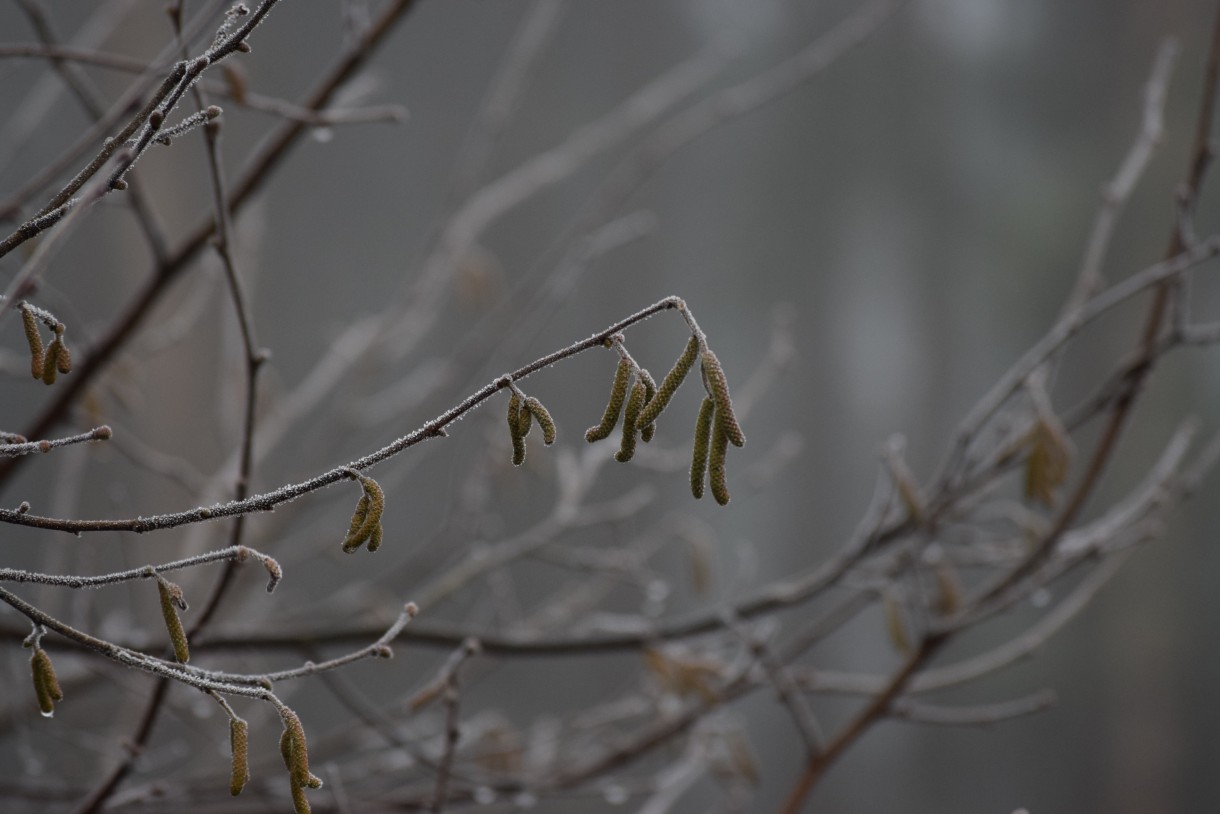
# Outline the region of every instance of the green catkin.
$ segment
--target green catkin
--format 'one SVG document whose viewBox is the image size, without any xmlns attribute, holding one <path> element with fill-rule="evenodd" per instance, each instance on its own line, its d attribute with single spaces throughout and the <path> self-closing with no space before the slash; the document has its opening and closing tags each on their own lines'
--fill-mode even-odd
<svg viewBox="0 0 1220 814">
<path fill-rule="evenodd" d="M 281 754 L 290 773 L 294 785 L 299 787 L 320 788 L 322 781 L 310 772 L 306 739 L 303 727 L 298 716 L 291 710 L 286 707 L 280 710 L 285 729 L 280 742 Z"/>
<path fill-rule="evenodd" d="M 362 538 L 357 540 L 357 533 L 362 527 L 367 516 L 370 502 L 367 494 L 362 494 L 351 519 L 348 532 L 344 539 L 342 548 L 345 553 L 351 553 L 360 547 L 363 542 Z"/>
<path fill-rule="evenodd" d="M 176 660 L 184 664 L 188 662 L 190 657 L 188 641 L 178 612 L 179 608 L 185 610 L 186 606 L 180 587 L 158 577 L 157 581 L 162 613 L 173 648 Z"/>
<path fill-rule="evenodd" d="M 241 793 L 249 779 L 248 752 L 248 724 L 245 720 L 233 717 L 230 721 L 230 735 L 232 758 L 232 770 L 230 792 L 233 797 Z"/>
<path fill-rule="evenodd" d="M 377 551 L 381 544 L 383 536 L 383 528 L 379 523 L 373 530 L 368 539 L 367 549 L 370 553 Z"/>
<path fill-rule="evenodd" d="M 311 814 L 311 808 L 303 788 L 295 784 L 295 781 L 291 786 L 291 791 L 295 814 Z"/>
<path fill-rule="evenodd" d="M 293 769 L 292 738 L 291 732 L 286 724 L 284 731 L 282 732 L 279 744 L 282 758 L 286 768 L 291 773 Z"/>
<path fill-rule="evenodd" d="M 716 501 L 721 505 L 726 505 L 730 499 L 727 487 L 725 463 L 729 438 L 725 420 L 717 404 L 712 419 L 712 428 L 709 455 L 709 482 L 712 494 Z"/>
<path fill-rule="evenodd" d="M 37 318 L 31 309 L 27 307 L 20 307 L 25 334 L 29 345 L 31 356 L 31 372 L 34 379 L 42 379 L 45 360 L 45 354 L 37 322 Z"/>
<path fill-rule="evenodd" d="M 639 422 L 645 426 L 652 425 L 665 408 L 693 366 L 699 350 L 699 342 L 697 337 L 692 335 L 681 355 L 659 385 L 656 394 L 643 408 L 639 417 Z"/>
<path fill-rule="evenodd" d="M 644 403 L 646 387 L 638 377 L 631 390 L 630 396 L 627 402 L 624 416 L 620 448 L 614 457 L 618 462 L 625 463 L 632 459 L 636 446 L 638 414 Z"/>
<path fill-rule="evenodd" d="M 518 422 L 518 432 L 523 439 L 529 435 L 532 427 L 532 414 L 525 405 L 525 401 L 528 401 L 528 396 L 520 405 L 517 412 Z"/>
<path fill-rule="evenodd" d="M 650 403 L 656 395 L 657 391 L 657 384 L 649 372 L 645 368 L 640 368 L 639 375 L 643 382 L 645 387 L 644 406 Z M 640 426 L 641 440 L 647 443 L 651 441 L 655 434 L 656 426 L 654 421 Z"/>
<path fill-rule="evenodd" d="M 44 716 L 51 716 L 54 711 L 54 702 L 62 700 L 63 694 L 54 671 L 49 655 L 40 647 L 36 647 L 31 658 L 31 667 L 34 687 L 40 710 Z"/>
<path fill-rule="evenodd" d="M 614 429 L 617 423 L 627 396 L 628 383 L 632 367 L 631 362 L 624 358 L 619 361 L 612 387 L 610 398 L 600 424 L 587 430 L 585 434 L 587 442 L 594 442 L 607 438 Z"/>
<path fill-rule="evenodd" d="M 556 425 L 549 412 L 536 397 L 526 397 L 524 407 L 538 424 L 543 433 L 544 445 L 552 445 L 556 439 Z"/>
<path fill-rule="evenodd" d="M 705 397 L 700 408 L 696 424 L 690 474 L 690 480 L 693 496 L 697 499 L 701 499 L 704 493 L 708 464 L 708 460 L 712 429 L 712 422 L 715 405 L 713 400 L 709 397 Z"/>
<path fill-rule="evenodd" d="M 745 438 L 734 414 L 726 378 L 721 365 L 714 352 L 708 349 L 703 352 L 701 366 L 706 387 L 709 393 L 715 401 L 718 413 L 728 439 L 734 446 L 741 447 L 745 445 Z"/>
<path fill-rule="evenodd" d="M 376 546 L 372 545 L 372 537 L 381 529 L 381 519 L 384 509 L 384 492 L 378 483 L 370 477 L 357 474 L 364 492 L 358 503 L 350 524 L 348 533 L 343 542 L 343 551 L 350 554 L 366 543 L 370 543 L 370 551 L 376 550 Z M 380 544 L 381 534 L 376 534 L 378 547 Z"/>
<path fill-rule="evenodd" d="M 58 336 L 46 347 L 41 367 L 41 378 L 45 385 L 52 385 L 56 381 L 57 367 L 57 362 L 62 343 Z"/>
<path fill-rule="evenodd" d="M 521 398 L 515 390 L 510 395 L 506 420 L 509 427 L 513 450 L 512 464 L 517 467 L 524 463 L 526 452 L 526 447 L 524 439 L 525 433 L 529 431 L 530 413 L 521 409 Z M 523 422 L 521 412 L 526 413 Z"/>
<path fill-rule="evenodd" d="M 61 338 L 57 337 L 59 344 L 58 351 L 55 358 L 55 363 L 57 371 L 61 374 L 66 374 L 70 372 L 72 367 L 72 361 L 71 352 Z"/>
</svg>

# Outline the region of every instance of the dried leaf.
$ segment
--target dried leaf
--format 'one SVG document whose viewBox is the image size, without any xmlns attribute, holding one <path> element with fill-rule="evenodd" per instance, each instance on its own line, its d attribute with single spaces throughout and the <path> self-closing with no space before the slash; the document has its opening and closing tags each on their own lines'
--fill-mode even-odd
<svg viewBox="0 0 1220 814">
<path fill-rule="evenodd" d="M 937 591 L 933 606 L 934 611 L 939 614 L 947 616 L 953 614 L 960 608 L 962 600 L 962 589 L 955 570 L 947 559 L 942 558 L 935 564 L 934 569 Z"/>
<path fill-rule="evenodd" d="M 912 652 L 913 646 L 907 630 L 903 609 L 901 604 L 893 594 L 885 593 L 882 602 L 887 632 L 893 646 L 901 655 L 906 656 Z"/>
<path fill-rule="evenodd" d="M 1026 441 L 1029 451 L 1026 461 L 1024 487 L 1026 498 L 1030 500 L 1038 500 L 1050 508 L 1056 501 L 1056 492 L 1066 479 L 1071 461 L 1071 449 L 1065 432 L 1052 417 L 1040 416 L 1028 435 Z"/>
</svg>

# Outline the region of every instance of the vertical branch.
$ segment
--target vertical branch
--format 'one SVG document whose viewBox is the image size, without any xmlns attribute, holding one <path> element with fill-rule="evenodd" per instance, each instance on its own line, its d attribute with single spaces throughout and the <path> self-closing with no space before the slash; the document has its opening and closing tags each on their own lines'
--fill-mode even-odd
<svg viewBox="0 0 1220 814">
<path fill-rule="evenodd" d="M 463 664 L 481 649 L 479 642 L 473 639 L 466 639 L 460 648 L 452 653 L 433 682 L 415 694 L 412 700 L 412 708 L 423 704 L 436 693 L 431 687 L 442 687 L 442 698 L 445 708 L 444 738 L 442 752 L 437 762 L 435 780 L 430 811 L 434 814 L 441 814 L 447 798 L 453 760 L 460 737 L 460 698 L 459 671 Z"/>
<path fill-rule="evenodd" d="M 1042 536 L 1037 545 L 1020 563 L 983 592 L 981 601 L 993 599 L 1031 574 L 1051 551 L 1076 520 L 1100 479 L 1117 446 L 1139 391 L 1153 370 L 1157 357 L 1158 337 L 1170 307 L 1170 300 L 1175 281 L 1171 279 L 1159 283 L 1155 289 L 1140 338 L 1135 362 L 1131 365 L 1110 411 L 1105 425 L 1081 476 L 1048 532 Z M 1179 198 L 1182 213 L 1191 213 L 1200 191 L 1206 169 L 1212 157 L 1211 137 L 1215 100 L 1220 81 L 1220 8 L 1218 8 L 1210 48 L 1207 73 L 1204 84 L 1190 164 Z M 1179 222 L 1174 228 L 1165 255 L 1167 261 L 1189 249 L 1186 233 Z"/>
<path fill-rule="evenodd" d="M 253 323 L 247 298 L 233 257 L 232 244 L 232 226 L 225 181 L 219 147 L 221 127 L 220 120 L 213 118 L 203 127 L 215 220 L 214 247 L 222 264 L 228 289 L 240 331 L 244 356 L 244 382 L 245 394 L 241 433 L 238 471 L 233 493 L 235 500 L 243 500 L 249 493 L 257 397 L 257 378 L 267 354 L 257 349 L 254 338 Z M 206 602 L 191 631 L 195 633 L 207 623 L 215 612 L 236 571 L 237 563 L 230 561 L 225 567 L 216 586 Z M 245 525 L 245 514 L 235 518 L 230 530 L 229 546 L 240 545 Z M 201 110 L 208 107 L 202 90 L 195 88 L 196 98 Z"/>
<path fill-rule="evenodd" d="M 808 795 L 832 763 L 836 760 L 876 721 L 887 713 L 892 703 L 903 691 L 913 676 L 940 648 L 948 639 L 943 635 L 926 635 L 881 690 L 874 695 L 865 707 L 840 730 L 825 748 L 810 759 L 781 809 L 782 814 L 797 814 Z"/>
</svg>

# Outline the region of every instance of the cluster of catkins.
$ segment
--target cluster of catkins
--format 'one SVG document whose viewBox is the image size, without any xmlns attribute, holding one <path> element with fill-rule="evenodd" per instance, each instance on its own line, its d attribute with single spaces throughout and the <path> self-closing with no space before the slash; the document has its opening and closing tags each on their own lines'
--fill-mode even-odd
<svg viewBox="0 0 1220 814">
<path fill-rule="evenodd" d="M 22 314 L 23 324 L 31 355 L 31 371 L 33 378 L 42 380 L 45 384 L 50 385 L 56 381 L 57 374 L 68 374 L 72 366 L 71 354 L 63 338 L 66 329 L 64 324 L 55 319 L 48 313 L 23 302 L 18 307 Z M 44 348 L 38 323 L 41 318 L 52 330 L 55 336 L 48 345 Z"/>
<path fill-rule="evenodd" d="M 621 357 L 612 386 L 609 401 L 600 423 L 587 431 L 585 437 L 590 443 L 610 436 L 622 415 L 622 437 L 615 459 L 625 463 L 633 457 L 637 440 L 650 441 L 655 431 L 655 423 L 698 359 L 706 395 L 697 418 L 690 475 L 693 496 L 699 498 L 703 497 L 706 482 L 720 505 L 729 503 L 725 466 L 728 443 L 741 448 L 745 442 L 745 437 L 734 414 L 726 378 L 719 360 L 700 336 L 692 335 L 680 357 L 659 384 L 623 350 L 621 337 L 612 338 L 608 344 L 619 348 Z"/>
</svg>

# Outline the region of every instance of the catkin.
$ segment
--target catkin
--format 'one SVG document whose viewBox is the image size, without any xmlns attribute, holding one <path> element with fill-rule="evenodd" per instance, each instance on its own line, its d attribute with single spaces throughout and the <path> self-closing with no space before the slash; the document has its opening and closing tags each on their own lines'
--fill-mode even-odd
<svg viewBox="0 0 1220 814">
<path fill-rule="evenodd" d="M 745 445 L 745 438 L 734 414 L 726 378 L 721 365 L 714 352 L 708 349 L 703 353 L 701 366 L 707 390 L 714 400 L 728 439 L 734 446 L 741 447 Z"/>
<path fill-rule="evenodd" d="M 645 386 L 644 403 L 645 406 L 655 398 L 658 389 L 655 380 L 647 369 L 640 368 L 639 375 Z M 655 421 L 640 425 L 641 440 L 647 443 L 651 441 L 654 436 L 656 428 Z"/>
<path fill-rule="evenodd" d="M 709 483 L 713 497 L 721 505 L 725 505 L 729 502 L 730 498 L 727 486 L 725 462 L 729 437 L 724 417 L 721 413 L 717 404 L 712 419 L 712 428 L 709 453 Z"/>
<path fill-rule="evenodd" d="M 291 791 L 295 814 L 311 814 L 311 808 L 303 788 L 298 786 L 295 782 L 291 784 Z"/>
<path fill-rule="evenodd" d="M 37 318 L 29 307 L 21 307 L 24 330 L 29 345 L 31 356 L 31 371 L 33 378 L 38 379 L 42 378 L 45 355 L 41 337 L 37 322 Z"/>
<path fill-rule="evenodd" d="M 683 352 L 674 365 L 661 382 L 654 397 L 650 399 L 642 410 L 638 420 L 643 426 L 652 425 L 667 405 L 693 366 L 699 350 L 699 342 L 697 337 L 692 335 Z"/>
<path fill-rule="evenodd" d="M 44 384 L 51 385 L 56 381 L 57 367 L 57 362 L 62 344 L 60 339 L 57 335 L 47 347 L 44 354 L 41 367 L 41 377 Z"/>
<path fill-rule="evenodd" d="M 524 438 L 525 432 L 529 431 L 530 416 L 529 411 L 521 411 L 521 399 L 517 392 L 513 391 L 510 396 L 508 404 L 507 423 L 509 427 L 513 450 L 512 462 L 514 466 L 521 466 L 525 460 L 526 450 Z M 525 412 L 525 419 L 523 423 L 521 416 L 521 412 Z"/>
<path fill-rule="evenodd" d="M 349 523 L 349 529 L 342 546 L 344 553 L 352 553 L 367 542 L 371 545 L 369 551 L 375 551 L 381 540 L 381 519 L 384 509 L 384 491 L 373 478 L 356 473 L 364 492 Z M 377 539 L 376 544 L 372 542 L 375 534 Z"/>
<path fill-rule="evenodd" d="M 518 432 L 521 438 L 527 437 L 531 431 L 533 416 L 522 401 L 517 411 L 518 428 Z"/>
<path fill-rule="evenodd" d="M 556 425 L 549 412 L 537 398 L 530 396 L 525 399 L 524 407 L 542 429 L 544 445 L 552 445 L 556 439 Z"/>
<path fill-rule="evenodd" d="M 249 779 L 248 752 L 248 724 L 245 720 L 233 717 L 230 721 L 230 735 L 232 758 L 232 770 L 230 792 L 233 797 L 241 793 Z"/>
<path fill-rule="evenodd" d="M 700 408 L 696 424 L 690 476 L 690 480 L 693 496 L 697 499 L 701 499 L 704 493 L 712 428 L 712 421 L 715 405 L 710 397 L 705 397 Z"/>
<path fill-rule="evenodd" d="M 628 383 L 632 367 L 631 363 L 626 358 L 622 358 L 619 362 L 613 383 L 610 398 L 602 418 L 600 424 L 587 430 L 585 435 L 587 442 L 595 442 L 608 437 L 613 430 L 617 423 L 627 396 Z"/>
<path fill-rule="evenodd" d="M 280 710 L 285 729 L 281 737 L 281 754 L 290 772 L 294 786 L 314 788 L 320 788 L 323 782 L 310 772 L 306 739 L 303 727 L 299 718 L 293 711 L 285 707 Z"/>
<path fill-rule="evenodd" d="M 351 553 L 360 547 L 364 541 L 357 536 L 367 517 L 370 502 L 367 494 L 362 494 L 350 521 L 348 532 L 343 542 L 342 548 L 345 553 Z"/>
<path fill-rule="evenodd" d="M 62 700 L 63 694 L 59 684 L 49 656 L 41 647 L 36 647 L 31 658 L 31 667 L 34 687 L 40 710 L 46 716 L 52 715 L 54 711 L 54 702 Z"/>
<path fill-rule="evenodd" d="M 645 384 L 637 377 L 626 406 L 623 423 L 620 450 L 614 455 L 617 462 L 626 463 L 632 459 L 636 447 L 637 425 L 637 419 L 645 397 Z"/>
<path fill-rule="evenodd" d="M 190 657 L 188 641 L 178 611 L 179 607 L 185 610 L 186 606 L 180 587 L 158 577 L 157 581 L 162 613 L 173 648 L 175 657 L 180 663 L 187 663 Z"/>
<path fill-rule="evenodd" d="M 59 344 L 58 350 L 55 359 L 56 368 L 59 373 L 64 374 L 71 372 L 72 364 L 71 352 L 61 338 L 56 337 Z"/>
</svg>

